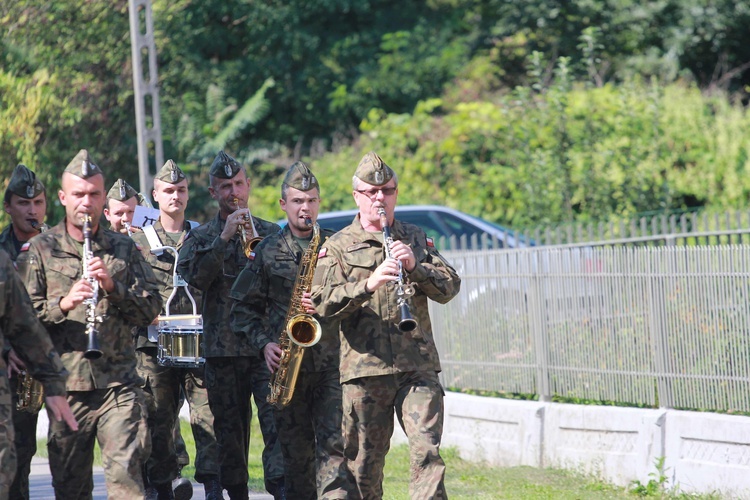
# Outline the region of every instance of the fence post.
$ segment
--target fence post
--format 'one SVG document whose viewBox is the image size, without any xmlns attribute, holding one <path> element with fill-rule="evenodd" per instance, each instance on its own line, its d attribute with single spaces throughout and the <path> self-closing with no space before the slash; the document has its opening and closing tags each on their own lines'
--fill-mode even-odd
<svg viewBox="0 0 750 500">
<path fill-rule="evenodd" d="M 536 365 L 537 391 L 540 402 L 550 402 L 552 397 L 550 384 L 547 333 L 547 312 L 544 294 L 545 286 L 543 282 L 545 271 L 539 268 L 542 264 L 540 257 L 546 256 L 550 253 L 545 250 L 527 252 L 523 257 L 531 259 L 528 265 L 530 276 L 526 300 L 530 324 L 534 338 Z"/>
<path fill-rule="evenodd" d="M 657 397 L 660 408 L 673 408 L 673 399 L 671 381 L 667 375 L 668 369 L 668 362 L 667 355 L 668 349 L 666 307 L 665 299 L 664 282 L 668 273 L 664 268 L 665 261 L 669 261 L 667 253 L 675 252 L 673 249 L 648 248 L 647 254 L 649 274 L 648 291 L 652 309 L 650 330 L 656 377 L 656 383 Z"/>
</svg>

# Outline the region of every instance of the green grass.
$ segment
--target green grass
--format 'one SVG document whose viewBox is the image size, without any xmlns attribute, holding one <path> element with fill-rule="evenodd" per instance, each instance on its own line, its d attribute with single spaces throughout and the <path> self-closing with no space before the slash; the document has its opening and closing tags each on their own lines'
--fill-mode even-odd
<svg viewBox="0 0 750 500">
<path fill-rule="evenodd" d="M 456 448 L 443 448 L 441 453 L 446 463 L 446 487 L 451 499 L 558 499 L 562 500 L 609 499 L 633 499 L 645 496 L 655 498 L 689 499 L 719 499 L 718 495 L 691 495 L 665 492 L 658 488 L 640 488 L 640 493 L 608 484 L 595 477 L 567 470 L 526 467 L 494 467 L 462 460 Z M 384 500 L 409 500 L 408 490 L 409 478 L 409 456 L 407 444 L 391 447 L 386 459 L 384 486 Z M 252 423 L 249 462 L 249 490 L 259 492 L 264 491 L 261 457 L 262 449 L 262 437 L 254 408 Z M 180 429 L 192 462 L 181 471 L 183 476 L 193 480 L 195 471 L 193 460 L 195 456 L 195 445 L 189 423 L 182 419 Z M 38 456 L 47 456 L 46 440 L 38 441 Z M 98 445 L 95 451 L 95 464 L 101 465 Z"/>
</svg>

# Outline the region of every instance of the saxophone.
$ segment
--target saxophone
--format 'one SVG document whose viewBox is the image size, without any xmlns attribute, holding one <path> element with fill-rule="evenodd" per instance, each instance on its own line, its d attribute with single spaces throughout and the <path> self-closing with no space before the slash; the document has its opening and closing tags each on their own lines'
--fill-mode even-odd
<svg viewBox="0 0 750 500">
<path fill-rule="evenodd" d="M 25 370 L 18 373 L 17 386 L 17 395 L 18 399 L 15 406 L 17 410 L 34 414 L 38 413 L 42 406 L 44 399 L 44 392 L 43 385 Z M 34 220 L 30 225 L 41 233 L 50 228 L 42 222 Z"/>
<path fill-rule="evenodd" d="M 311 287 L 318 257 L 318 247 L 320 243 L 320 234 L 319 225 L 315 222 L 311 240 L 301 259 L 285 322 L 285 327 L 280 336 L 279 345 L 282 351 L 279 366 L 272 376 L 269 384 L 270 392 L 266 400 L 280 410 L 288 405 L 292 400 L 304 353 L 304 349 L 314 345 L 321 339 L 322 331 L 319 322 L 313 317 L 306 313 L 301 301 L 304 293 L 309 291 Z M 306 219 L 307 226 L 313 224 L 311 219 Z"/>
</svg>

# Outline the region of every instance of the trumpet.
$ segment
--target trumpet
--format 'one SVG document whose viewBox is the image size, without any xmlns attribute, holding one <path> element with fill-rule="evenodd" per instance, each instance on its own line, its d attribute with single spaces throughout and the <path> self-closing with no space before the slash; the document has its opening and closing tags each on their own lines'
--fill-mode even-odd
<svg viewBox="0 0 750 500">
<path fill-rule="evenodd" d="M 401 319 L 398 324 L 398 327 L 401 332 L 410 332 L 416 329 L 418 323 L 412 316 L 407 299 L 415 293 L 414 285 L 405 281 L 404 277 L 402 261 L 398 260 L 398 269 L 399 269 L 396 286 L 397 302 L 400 312 Z M 394 242 L 387 220 L 386 212 L 384 208 L 379 208 L 378 213 L 381 223 L 381 228 L 383 233 L 386 258 L 393 259 L 390 249 L 390 245 Z"/>
<path fill-rule="evenodd" d="M 84 277 L 91 285 L 93 289 L 93 297 L 84 300 L 86 307 L 86 332 L 88 339 L 87 349 L 84 354 L 85 359 L 95 360 L 101 358 L 103 353 L 99 347 L 98 336 L 96 310 L 98 299 L 99 284 L 97 279 L 90 275 L 88 268 L 94 256 L 91 244 L 92 235 L 91 224 L 91 216 L 88 214 L 84 214 L 83 221 L 83 233 L 84 239 L 82 264 Z"/>
<path fill-rule="evenodd" d="M 259 236 L 255 227 L 252 223 L 252 216 L 248 214 L 243 216 L 243 223 L 239 225 L 238 224 L 237 233 L 239 235 L 245 256 L 249 258 L 255 247 L 263 238 Z M 251 222 L 252 230 L 252 236 L 249 236 L 245 226 L 246 222 Z M 235 197 L 233 201 L 239 210 L 239 199 Z"/>
</svg>

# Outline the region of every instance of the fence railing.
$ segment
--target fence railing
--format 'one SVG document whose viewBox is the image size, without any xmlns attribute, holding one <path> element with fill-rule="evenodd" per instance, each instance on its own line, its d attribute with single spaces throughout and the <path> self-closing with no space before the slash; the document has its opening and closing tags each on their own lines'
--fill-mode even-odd
<svg viewBox="0 0 750 500">
<path fill-rule="evenodd" d="M 737 211 L 689 213 L 668 215 L 663 214 L 606 223 L 572 223 L 549 226 L 537 226 L 515 231 L 509 231 L 502 236 L 474 234 L 470 237 L 454 238 L 439 238 L 438 247 L 445 250 L 515 248 L 534 246 L 597 244 L 639 244 L 656 246 L 663 245 L 704 245 L 727 244 L 750 244 L 750 209 Z"/>
<path fill-rule="evenodd" d="M 443 251 L 462 277 L 462 289 L 458 296 L 446 305 L 431 303 L 431 313 L 443 370 L 441 377 L 446 387 L 534 394 L 545 400 L 553 395 L 675 408 L 690 408 L 729 411 L 750 411 L 750 245 L 715 245 L 711 246 L 664 246 L 536 247 L 517 250 Z"/>
</svg>

